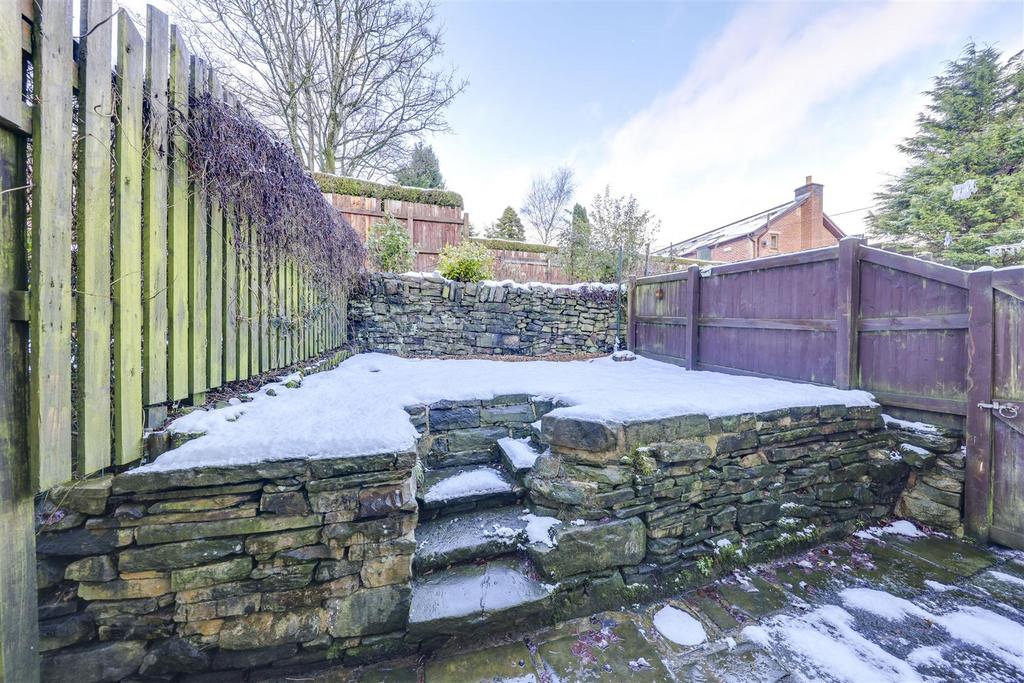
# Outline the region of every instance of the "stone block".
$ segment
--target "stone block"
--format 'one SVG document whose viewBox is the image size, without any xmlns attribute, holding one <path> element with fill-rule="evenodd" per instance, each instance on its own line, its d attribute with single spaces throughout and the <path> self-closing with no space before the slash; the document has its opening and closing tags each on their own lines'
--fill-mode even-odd
<svg viewBox="0 0 1024 683">
<path fill-rule="evenodd" d="M 85 557 L 71 563 L 65 568 L 64 579 L 75 581 L 104 582 L 117 578 L 117 572 L 112 557 L 108 555 Z"/>
<path fill-rule="evenodd" d="M 615 567 L 634 565 L 641 562 L 646 552 L 646 530 L 642 521 L 636 517 L 628 519 L 586 524 L 582 526 L 560 525 L 553 530 L 554 548 L 541 544 L 532 544 L 528 550 L 530 557 L 538 567 L 549 579 L 560 580 L 568 576 L 590 572 L 596 572 Z"/>
<path fill-rule="evenodd" d="M 260 500 L 260 512 L 266 513 L 290 515 L 305 515 L 311 512 L 310 507 L 304 495 L 298 491 L 270 493 L 264 493 Z"/>
<path fill-rule="evenodd" d="M 326 602 L 329 633 L 336 638 L 341 638 L 386 633 L 404 629 L 407 624 L 412 591 L 408 586 L 398 585 L 380 587 L 364 589 L 344 598 L 332 598 Z"/>
<path fill-rule="evenodd" d="M 291 643 L 300 643 L 312 640 L 327 630 L 327 612 L 319 607 L 310 609 L 279 612 L 260 612 L 226 620 L 220 631 L 218 641 L 220 648 L 227 650 L 241 650 L 279 646 Z"/>
<path fill-rule="evenodd" d="M 126 580 L 117 580 L 100 583 L 81 582 L 78 586 L 78 596 L 85 600 L 130 600 L 142 598 L 157 597 L 171 592 L 169 578 L 154 578 L 152 579 Z"/>
<path fill-rule="evenodd" d="M 480 416 L 481 424 L 530 423 L 536 419 L 532 405 L 528 403 L 505 405 L 490 407 L 483 407 L 480 412 Z"/>
<path fill-rule="evenodd" d="M 549 444 L 575 450 L 598 452 L 610 451 L 619 447 L 619 432 L 618 428 L 596 421 L 565 417 L 557 417 L 549 414 L 542 417 L 542 430 Z"/>
<path fill-rule="evenodd" d="M 478 427 L 481 421 L 479 408 L 470 407 L 454 407 L 446 409 L 430 409 L 428 418 L 429 428 L 432 432 Z"/>
<path fill-rule="evenodd" d="M 225 561 L 193 568 L 175 570 L 171 572 L 171 589 L 175 591 L 187 590 L 244 579 L 248 577 L 252 568 L 252 559 L 248 557 L 239 557 Z"/>
<path fill-rule="evenodd" d="M 165 524 L 140 527 L 136 532 L 136 542 L 141 545 L 165 543 L 190 539 L 265 533 L 321 525 L 320 515 L 262 515 L 258 517 L 207 522 Z"/>
<path fill-rule="evenodd" d="M 115 641 L 100 643 L 86 647 L 59 651 L 45 655 L 41 659 L 40 679 L 50 683 L 98 683 L 102 681 L 118 681 L 128 678 L 137 672 L 145 656 L 147 644 L 143 641 Z"/>
<path fill-rule="evenodd" d="M 151 570 L 164 570 L 198 566 L 234 554 L 243 552 L 243 542 L 238 539 L 199 539 L 197 540 L 166 544 L 150 548 L 129 548 L 118 554 L 118 567 L 121 572 L 131 572 Z"/>
</svg>

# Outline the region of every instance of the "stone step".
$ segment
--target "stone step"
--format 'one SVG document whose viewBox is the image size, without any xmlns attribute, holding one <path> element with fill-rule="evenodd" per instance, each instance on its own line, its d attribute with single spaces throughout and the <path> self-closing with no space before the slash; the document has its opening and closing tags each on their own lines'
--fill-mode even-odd
<svg viewBox="0 0 1024 683">
<path fill-rule="evenodd" d="M 491 558 L 515 552 L 520 544 L 525 543 L 527 521 L 521 518 L 527 513 L 522 507 L 514 506 L 493 509 L 475 510 L 453 516 L 448 516 L 420 524 L 416 529 L 417 549 L 412 562 L 417 575 L 456 564 Z"/>
<path fill-rule="evenodd" d="M 410 635 L 467 634 L 508 628 L 521 621 L 549 611 L 551 607 L 551 590 L 535 578 L 528 562 L 519 557 L 497 559 L 482 565 L 463 565 L 440 571 L 413 581 L 409 621 Z"/>
<path fill-rule="evenodd" d="M 429 470 L 424 473 L 423 485 L 419 493 L 420 503 L 421 519 L 428 519 L 442 513 L 451 514 L 468 510 L 512 504 L 520 498 L 524 489 L 509 479 L 509 475 L 497 467 L 480 466 L 478 467 L 464 467 Z"/>
<path fill-rule="evenodd" d="M 531 444 L 531 438 L 515 439 L 508 436 L 497 441 L 502 461 L 508 471 L 520 480 L 522 475 L 531 470 L 536 460 L 542 454 Z"/>
<path fill-rule="evenodd" d="M 538 420 L 528 425 L 530 432 L 529 437 L 531 442 L 535 448 L 545 448 L 542 431 L 542 420 Z"/>
</svg>

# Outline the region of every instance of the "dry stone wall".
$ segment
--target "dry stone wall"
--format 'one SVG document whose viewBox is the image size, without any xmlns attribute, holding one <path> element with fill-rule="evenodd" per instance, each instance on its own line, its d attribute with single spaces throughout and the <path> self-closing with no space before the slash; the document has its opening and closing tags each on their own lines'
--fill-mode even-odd
<svg viewBox="0 0 1024 683">
<path fill-rule="evenodd" d="M 352 345 L 361 351 L 374 351 L 417 357 L 475 355 L 541 355 L 604 352 L 614 349 L 616 319 L 615 290 L 606 286 L 582 287 L 565 287 L 542 285 L 459 283 L 433 275 L 373 274 L 361 293 L 355 293 L 349 304 L 349 334 Z M 625 332 L 625 316 L 622 312 L 622 336 Z"/>
<path fill-rule="evenodd" d="M 417 512 L 414 477 L 415 453 L 392 453 L 328 460 L 288 461 L 172 472 L 137 470 L 52 491 L 38 508 L 39 599 L 43 680 L 87 682 L 139 676 L 207 676 L 209 680 L 225 680 L 227 670 L 328 660 L 357 662 L 399 649 L 409 610 L 411 568 Z"/>
<path fill-rule="evenodd" d="M 910 475 L 906 486 L 895 509 L 901 516 L 914 519 L 932 527 L 951 531 L 959 537 L 963 534 L 963 506 L 966 456 L 961 431 L 938 426 L 889 419 L 886 424 L 892 439 L 894 453 L 910 466 Z"/>
<path fill-rule="evenodd" d="M 562 525 L 556 533 L 556 547 L 531 549 L 531 556 L 549 578 L 557 579 L 592 571 L 619 569 L 626 584 L 645 584 L 652 576 L 683 572 L 710 574 L 718 566 L 852 531 L 857 524 L 889 514 L 908 476 L 908 464 L 894 459 L 878 408 L 833 406 L 807 407 L 712 419 L 700 414 L 620 425 L 551 416 L 543 417 L 543 433 L 551 452 L 539 458 L 526 482 L 534 510 L 568 520 L 594 520 L 578 527 Z"/>
<path fill-rule="evenodd" d="M 220 681 L 241 670 L 310 671 L 327 664 L 353 664 L 430 650 L 447 636 L 417 631 L 410 617 L 417 524 L 442 512 L 472 522 L 475 502 L 443 511 L 424 504 L 424 469 L 490 466 L 498 459 L 497 440 L 506 436 L 539 439 L 536 463 L 509 491 L 535 514 L 559 517 L 549 543 L 527 543 L 519 550 L 551 592 L 529 625 L 581 615 L 697 583 L 732 566 L 844 534 L 892 512 L 895 503 L 921 519 L 917 499 L 935 500 L 923 486 L 942 492 L 963 480 L 959 444 L 954 435 L 887 429 L 876 407 L 812 406 L 718 418 L 695 415 L 619 424 L 560 417 L 551 401 L 536 396 L 512 395 L 477 401 L 447 401 L 406 408 L 421 436 L 416 452 L 163 472 L 143 469 L 92 480 L 52 492 L 38 507 L 39 596 L 44 680 L 82 683 L 136 677 Z M 470 637 L 502 624 L 471 621 Z"/>
</svg>

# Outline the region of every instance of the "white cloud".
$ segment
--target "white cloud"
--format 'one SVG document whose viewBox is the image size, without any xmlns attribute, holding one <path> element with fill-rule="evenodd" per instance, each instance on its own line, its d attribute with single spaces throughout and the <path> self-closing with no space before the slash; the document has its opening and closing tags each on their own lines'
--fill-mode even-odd
<svg viewBox="0 0 1024 683">
<path fill-rule="evenodd" d="M 959 30 L 977 9 L 977 4 L 892 3 L 884 4 L 817 4 L 758 5 L 742 8 L 724 30 L 708 44 L 680 82 L 607 137 L 603 160 L 585 179 L 583 187 L 590 194 L 608 182 L 618 191 L 634 193 L 663 218 L 663 242 L 688 236 L 785 200 L 808 172 L 825 185 L 826 211 L 836 212 L 868 205 L 885 172 L 897 172 L 903 164 L 893 145 L 913 130 L 914 117 L 922 102 L 920 94 L 940 64 L 928 64 L 926 70 L 898 80 L 891 74 L 924 50 L 939 45 L 952 47 L 951 58 L 967 38 Z M 841 217 L 839 221 L 848 231 L 859 232 L 861 213 Z"/>
</svg>

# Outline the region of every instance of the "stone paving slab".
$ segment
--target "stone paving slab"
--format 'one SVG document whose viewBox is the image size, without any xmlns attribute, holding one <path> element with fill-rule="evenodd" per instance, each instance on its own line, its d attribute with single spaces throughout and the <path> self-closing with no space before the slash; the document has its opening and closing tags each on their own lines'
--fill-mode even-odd
<svg viewBox="0 0 1024 683">
<path fill-rule="evenodd" d="M 356 680 L 383 682 L 462 683 L 505 681 L 548 683 L 644 681 L 692 681 L 696 683 L 775 683 L 779 681 L 959 682 L 1010 683 L 1024 682 L 1024 553 L 981 547 L 938 535 L 913 537 L 868 534 L 815 548 L 784 559 L 733 571 L 708 585 L 666 601 L 591 616 L 528 635 L 515 642 L 467 654 L 448 655 L 431 662 Z M 689 612 L 703 624 L 707 640 L 696 646 L 681 646 L 665 637 L 654 624 L 653 616 L 667 604 Z"/>
</svg>

